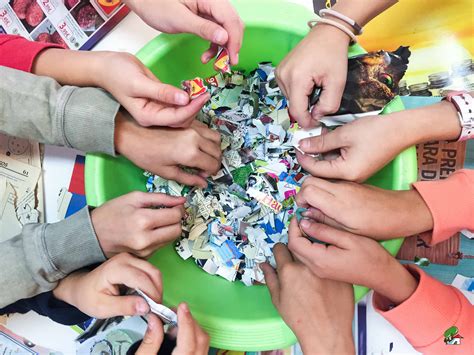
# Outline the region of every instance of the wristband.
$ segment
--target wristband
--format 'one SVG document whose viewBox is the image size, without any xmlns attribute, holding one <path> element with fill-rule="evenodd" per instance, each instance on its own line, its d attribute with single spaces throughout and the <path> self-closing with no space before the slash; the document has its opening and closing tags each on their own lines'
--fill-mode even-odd
<svg viewBox="0 0 474 355">
<path fill-rule="evenodd" d="M 354 20 L 350 18 L 339 12 L 332 9 L 321 9 L 319 12 L 319 16 L 322 18 L 328 15 L 335 17 L 351 26 L 355 31 L 355 35 L 361 35 L 363 32 L 363 28 Z"/>
<path fill-rule="evenodd" d="M 474 99 L 469 93 L 461 91 L 456 91 L 448 93 L 445 100 L 452 103 L 456 109 L 462 130 L 458 141 L 463 141 L 474 138 Z"/>
<path fill-rule="evenodd" d="M 308 21 L 308 25 L 311 29 L 319 23 L 321 23 L 329 25 L 337 28 L 342 31 L 346 34 L 351 38 L 351 44 L 356 43 L 357 39 L 355 35 L 345 26 L 335 21 L 321 18 L 321 19 L 314 20 Z"/>
</svg>

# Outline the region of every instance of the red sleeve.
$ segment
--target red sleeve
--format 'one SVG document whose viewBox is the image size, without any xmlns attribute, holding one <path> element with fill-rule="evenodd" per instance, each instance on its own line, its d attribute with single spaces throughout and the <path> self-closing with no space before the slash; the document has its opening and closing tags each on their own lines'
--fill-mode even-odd
<svg viewBox="0 0 474 355">
<path fill-rule="evenodd" d="M 414 187 L 422 197 L 427 205 L 432 215 L 434 223 L 433 231 L 428 233 L 424 233 L 423 237 L 430 244 L 435 244 L 443 241 L 449 238 L 454 234 L 464 229 L 474 231 L 474 170 L 463 169 L 454 173 L 445 180 L 433 181 L 423 181 L 413 184 Z"/>
<path fill-rule="evenodd" d="M 378 294 L 374 294 L 373 301 L 374 308 L 403 334 L 416 350 L 425 354 L 474 354 L 474 308 L 459 290 L 451 286 L 446 285 L 433 278 L 414 265 L 408 265 L 408 269 L 419 281 L 418 287 L 410 297 L 398 306 L 390 309 L 390 301 Z M 450 345 L 445 343 L 444 332 L 453 326 L 457 327 L 460 341 L 460 345 Z"/>
<path fill-rule="evenodd" d="M 3 34 L 0 34 L 0 66 L 10 67 L 11 68 L 28 72 L 31 72 L 34 60 L 41 51 L 47 48 L 63 48 L 59 45 L 50 43 L 43 43 L 30 41 L 20 36 Z"/>
</svg>

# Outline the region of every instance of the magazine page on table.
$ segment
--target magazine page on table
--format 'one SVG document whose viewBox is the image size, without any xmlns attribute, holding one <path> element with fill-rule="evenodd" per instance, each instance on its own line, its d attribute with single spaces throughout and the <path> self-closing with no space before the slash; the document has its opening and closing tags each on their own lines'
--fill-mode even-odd
<svg viewBox="0 0 474 355">
<path fill-rule="evenodd" d="M 31 40 L 42 42 L 55 43 L 71 49 L 82 50 L 87 50 L 91 48 L 101 39 L 119 22 L 128 14 L 129 10 L 120 0 L 0 0 L 0 33 L 20 35 Z"/>
</svg>

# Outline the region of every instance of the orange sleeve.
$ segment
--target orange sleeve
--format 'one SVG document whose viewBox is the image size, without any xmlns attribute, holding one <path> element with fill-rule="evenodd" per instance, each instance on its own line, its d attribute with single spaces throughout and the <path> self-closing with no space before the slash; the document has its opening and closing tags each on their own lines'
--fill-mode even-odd
<svg viewBox="0 0 474 355">
<path fill-rule="evenodd" d="M 374 294 L 373 301 L 374 308 L 403 334 L 416 350 L 425 354 L 474 354 L 474 308 L 459 290 L 451 286 L 446 285 L 433 278 L 414 265 L 408 265 L 407 268 L 419 281 L 418 287 L 412 295 L 400 305 L 390 309 L 390 301 L 379 294 Z M 461 337 L 459 345 L 447 345 L 444 341 L 444 332 L 452 326 L 456 326 Z"/>
<path fill-rule="evenodd" d="M 434 227 L 432 232 L 423 234 L 427 242 L 432 245 L 444 241 L 456 233 L 464 229 L 474 231 L 474 170 L 463 169 L 454 173 L 445 180 L 431 181 L 421 181 L 413 184 L 414 187 L 422 197 L 427 205 L 432 215 L 434 223 Z"/>
</svg>

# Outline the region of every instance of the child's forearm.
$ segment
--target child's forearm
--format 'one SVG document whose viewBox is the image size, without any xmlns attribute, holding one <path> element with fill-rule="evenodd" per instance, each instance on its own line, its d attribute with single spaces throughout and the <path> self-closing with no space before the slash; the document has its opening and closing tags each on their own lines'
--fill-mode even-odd
<svg viewBox="0 0 474 355">
<path fill-rule="evenodd" d="M 398 2 L 398 0 L 379 0 L 375 1 L 357 0 L 340 0 L 334 5 L 333 9 L 351 18 L 357 22 L 360 26 L 364 26 L 374 18 Z"/>
<path fill-rule="evenodd" d="M 99 86 L 99 80 L 102 70 L 101 68 L 106 60 L 107 52 L 95 52 L 77 51 L 52 48 L 42 51 L 36 58 L 33 65 L 32 72 L 37 75 L 50 77 L 54 79 L 62 85 L 68 85 L 84 87 L 88 86 L 93 87 Z"/>
</svg>

